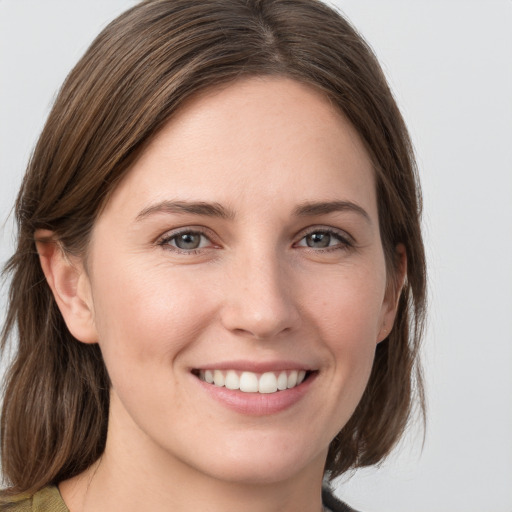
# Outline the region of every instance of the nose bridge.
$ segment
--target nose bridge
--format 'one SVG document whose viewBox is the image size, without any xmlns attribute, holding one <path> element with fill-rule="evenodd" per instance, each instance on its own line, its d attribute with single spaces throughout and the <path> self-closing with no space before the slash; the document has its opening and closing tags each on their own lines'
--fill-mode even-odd
<svg viewBox="0 0 512 512">
<path fill-rule="evenodd" d="M 290 280 L 290 276 L 285 259 L 279 256 L 278 251 L 270 247 L 260 248 L 249 250 L 235 259 L 232 266 L 226 290 L 226 300 L 223 310 L 223 322 L 228 329 L 249 335 L 259 339 L 269 338 L 296 327 L 300 319 L 293 291 L 293 284 Z"/>
</svg>

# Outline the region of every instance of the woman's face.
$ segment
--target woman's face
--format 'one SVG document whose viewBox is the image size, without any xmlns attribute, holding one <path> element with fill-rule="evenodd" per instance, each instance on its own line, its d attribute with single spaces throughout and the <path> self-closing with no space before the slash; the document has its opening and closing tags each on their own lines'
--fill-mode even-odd
<svg viewBox="0 0 512 512">
<path fill-rule="evenodd" d="M 357 133 L 323 96 L 308 86 L 283 78 L 252 78 L 221 87 L 195 98 L 158 134 L 116 190 L 94 227 L 89 254 L 86 299 L 94 315 L 94 327 L 112 383 L 111 412 L 108 447 L 122 447 L 142 466 L 148 461 L 224 480 L 260 482 L 281 481 L 301 472 L 322 470 L 330 442 L 352 414 L 368 381 L 377 343 L 384 338 L 393 320 L 395 304 L 386 292 L 386 268 L 379 231 L 376 195 L 371 162 Z"/>
</svg>

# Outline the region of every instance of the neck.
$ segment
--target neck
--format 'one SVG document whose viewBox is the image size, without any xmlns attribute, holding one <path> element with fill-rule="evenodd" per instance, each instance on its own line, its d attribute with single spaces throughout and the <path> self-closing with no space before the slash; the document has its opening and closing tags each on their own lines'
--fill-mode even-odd
<svg viewBox="0 0 512 512">
<path fill-rule="evenodd" d="M 122 429 L 118 429 L 111 423 L 105 451 L 101 458 L 85 472 L 58 485 L 70 512 L 98 512 L 122 510 L 126 512 L 149 510 L 153 512 L 204 510 L 211 512 L 294 512 L 318 512 L 322 511 L 321 496 L 323 470 L 326 454 L 322 453 L 307 466 L 298 471 L 291 471 L 282 479 L 257 477 L 235 479 L 224 478 L 201 471 L 186 462 L 168 454 L 149 440 L 140 435 L 135 438 Z"/>
<path fill-rule="evenodd" d="M 148 471 L 144 465 L 137 464 L 132 468 L 124 468 L 120 473 L 118 465 L 113 472 L 114 462 L 107 452 L 97 463 L 79 476 L 64 482 L 59 486 L 63 497 L 71 512 L 101 512 L 121 510 L 128 512 L 144 510 L 182 512 L 194 510 L 207 510 L 211 512 L 285 512 L 318 512 L 322 511 L 321 498 L 321 478 L 312 481 L 304 475 L 297 475 L 281 482 L 269 483 L 255 483 L 227 482 L 192 474 L 191 469 L 184 468 L 180 471 L 160 472 Z"/>
</svg>

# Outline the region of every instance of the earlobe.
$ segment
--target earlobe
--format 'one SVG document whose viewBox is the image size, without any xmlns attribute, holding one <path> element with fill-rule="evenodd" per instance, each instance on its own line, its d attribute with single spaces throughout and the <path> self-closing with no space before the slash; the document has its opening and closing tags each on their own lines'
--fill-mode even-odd
<svg viewBox="0 0 512 512">
<path fill-rule="evenodd" d="M 95 325 L 89 279 L 80 260 L 69 256 L 51 231 L 40 229 L 35 232 L 36 245 L 42 269 L 60 311 L 69 330 L 74 337 L 85 343 L 97 343 L 97 337 Z"/>
<path fill-rule="evenodd" d="M 388 284 L 386 292 L 386 296 L 383 305 L 383 309 L 382 322 L 377 341 L 379 343 L 388 337 L 393 327 L 402 290 L 404 286 L 407 274 L 407 256 L 405 248 L 403 244 L 398 244 L 395 253 L 397 260 L 393 277 Z"/>
</svg>

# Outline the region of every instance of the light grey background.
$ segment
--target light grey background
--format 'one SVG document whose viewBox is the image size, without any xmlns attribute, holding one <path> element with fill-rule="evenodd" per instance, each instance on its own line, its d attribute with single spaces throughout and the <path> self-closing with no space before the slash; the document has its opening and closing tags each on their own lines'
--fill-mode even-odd
<svg viewBox="0 0 512 512">
<path fill-rule="evenodd" d="M 512 0 L 337 0 L 337 4 L 365 36 L 379 57 L 412 133 L 420 166 L 425 198 L 424 224 L 430 273 L 430 317 L 424 349 L 429 408 L 428 430 L 423 448 L 421 431 L 413 428 L 396 453 L 378 470 L 359 471 L 350 480 L 341 482 L 337 492 L 353 506 L 367 512 L 512 512 Z M 100 29 L 117 14 L 135 3 L 129 0 L 0 0 L 0 223 L 7 218 L 29 156 L 55 94 L 65 76 Z M 12 223 L 8 220 L 0 232 L 0 262 L 4 262 L 12 250 Z M 1 312 L 5 303 L 5 289 L 0 295 Z"/>
</svg>

